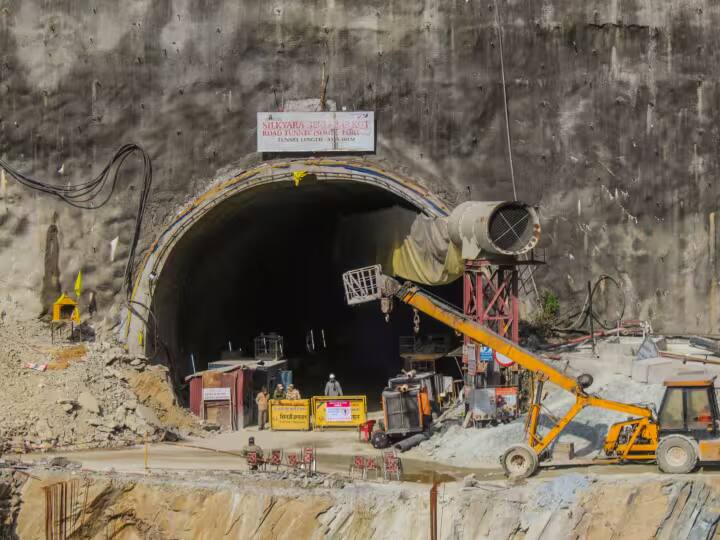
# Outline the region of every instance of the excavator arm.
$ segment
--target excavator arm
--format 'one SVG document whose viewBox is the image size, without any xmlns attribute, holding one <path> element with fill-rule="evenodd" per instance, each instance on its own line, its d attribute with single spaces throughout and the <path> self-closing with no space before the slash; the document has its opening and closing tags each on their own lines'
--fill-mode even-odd
<svg viewBox="0 0 720 540">
<path fill-rule="evenodd" d="M 616 460 L 633 459 L 654 459 L 654 450 L 657 445 L 657 427 L 652 410 L 645 407 L 609 400 L 587 394 L 584 389 L 586 384 L 561 372 L 538 356 L 469 318 L 454 307 L 412 283 L 408 282 L 401 286 L 395 279 L 382 275 L 379 265 L 347 272 L 343 276 L 348 304 L 353 304 L 379 299 L 383 310 L 387 315 L 392 309 L 392 297 L 435 319 L 462 334 L 504 355 L 535 375 L 537 386 L 534 400 L 529 413 L 527 448 L 519 449 L 535 455 L 523 457 L 532 462 L 528 472 L 522 466 L 522 475 L 527 476 L 534 471 L 542 454 L 581 410 L 588 406 L 603 408 L 636 417 L 612 427 L 604 447 L 607 456 Z M 550 382 L 573 394 L 576 401 L 563 417 L 542 436 L 538 433 L 543 386 L 544 382 Z M 508 451 L 501 459 L 517 460 L 518 456 L 512 453 L 508 458 Z"/>
<path fill-rule="evenodd" d="M 504 355 L 535 375 L 540 382 L 540 391 L 545 381 L 551 382 L 576 396 L 576 402 L 544 437 L 538 437 L 537 428 L 539 417 L 541 392 L 535 392 L 538 402 L 533 404 L 530 415 L 528 444 L 539 454 L 543 452 L 581 410 L 587 406 L 593 406 L 652 420 L 653 414 L 650 409 L 635 405 L 609 400 L 586 394 L 578 381 L 561 372 L 536 355 L 505 338 L 488 328 L 470 319 L 455 308 L 413 284 L 407 283 L 398 289 L 395 295 L 400 301 L 441 322 L 473 340 L 486 346 Z"/>
</svg>

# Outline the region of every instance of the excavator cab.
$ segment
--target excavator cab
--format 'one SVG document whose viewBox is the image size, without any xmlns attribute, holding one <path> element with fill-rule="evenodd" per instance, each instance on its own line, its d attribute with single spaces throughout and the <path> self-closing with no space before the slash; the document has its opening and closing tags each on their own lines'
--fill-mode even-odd
<svg viewBox="0 0 720 540">
<path fill-rule="evenodd" d="M 663 472 L 674 473 L 687 473 L 692 471 L 699 462 L 711 462 L 720 461 L 720 417 L 713 379 L 682 377 L 665 381 L 666 390 L 658 414 L 659 440 L 656 455 L 658 466 Z"/>
</svg>

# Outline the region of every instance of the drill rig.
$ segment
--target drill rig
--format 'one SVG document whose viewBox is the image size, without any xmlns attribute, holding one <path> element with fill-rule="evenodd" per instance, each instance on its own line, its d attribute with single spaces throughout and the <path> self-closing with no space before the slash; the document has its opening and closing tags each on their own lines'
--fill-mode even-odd
<svg viewBox="0 0 720 540">
<path fill-rule="evenodd" d="M 351 305 L 378 300 L 386 317 L 392 311 L 394 300 L 400 301 L 452 328 L 458 332 L 506 356 L 534 375 L 536 386 L 527 424 L 527 443 L 511 445 L 499 459 L 507 476 L 518 478 L 528 477 L 536 471 L 541 461 L 549 458 L 552 444 L 578 413 L 586 407 L 597 407 L 629 415 L 628 420 L 614 424 L 609 428 L 604 444 L 602 461 L 609 463 L 632 462 L 656 462 L 663 472 L 684 473 L 692 471 L 699 462 L 720 461 L 720 424 L 717 403 L 712 380 L 684 379 L 666 381 L 666 391 L 658 415 L 648 407 L 604 399 L 586 392 L 593 380 L 589 374 L 583 374 L 574 379 L 563 373 L 538 356 L 472 320 L 456 308 L 410 282 L 401 283 L 383 274 L 380 266 L 376 265 L 349 271 L 343 274 L 346 301 Z M 547 382 L 552 383 L 575 396 L 575 403 L 549 430 L 541 434 L 538 429 L 542 404 L 543 386 Z"/>
</svg>

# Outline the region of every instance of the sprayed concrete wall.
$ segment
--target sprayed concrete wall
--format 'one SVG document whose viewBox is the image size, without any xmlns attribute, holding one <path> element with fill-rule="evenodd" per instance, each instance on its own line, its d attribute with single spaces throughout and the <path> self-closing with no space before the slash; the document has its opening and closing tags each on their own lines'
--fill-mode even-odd
<svg viewBox="0 0 720 540">
<path fill-rule="evenodd" d="M 471 0 L 382 2 L 257 0 L 205 2 L 135 0 L 131 2 L 0 0 L 0 153 L 18 167 L 59 183 L 76 181 L 98 170 L 120 144 L 131 140 L 144 146 L 155 160 L 155 183 L 144 232 L 144 246 L 179 205 L 204 188 L 221 169 L 244 167 L 262 160 L 255 152 L 255 111 L 276 110 L 291 100 L 319 97 L 323 71 L 329 78 L 327 94 L 340 108 L 376 110 L 379 119 L 376 161 L 412 177 L 453 203 L 470 198 L 504 199 L 512 196 L 507 159 L 498 38 L 493 3 Z M 656 328 L 670 332 L 719 332 L 715 211 L 718 200 L 718 64 L 720 8 L 712 2 L 679 0 L 647 1 L 498 1 L 504 32 L 504 55 L 518 197 L 541 204 L 550 268 L 538 276 L 566 298 L 583 289 L 585 280 L 604 272 L 621 278 L 629 296 L 628 316 L 649 317 Z M 108 206 L 94 212 L 75 210 L 12 183 L 0 182 L 0 285 L 3 308 L 29 315 L 39 313 L 47 229 L 57 224 L 60 284 L 69 290 L 78 268 L 83 268 L 86 286 L 97 291 L 101 310 L 114 317 L 141 178 L 128 170 Z M 111 262 L 111 241 L 118 236 L 118 248 Z"/>
</svg>

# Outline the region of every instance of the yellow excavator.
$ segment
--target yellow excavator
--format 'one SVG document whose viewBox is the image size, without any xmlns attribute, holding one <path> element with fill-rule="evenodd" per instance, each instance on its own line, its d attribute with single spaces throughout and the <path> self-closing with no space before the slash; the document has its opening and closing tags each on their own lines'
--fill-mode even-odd
<svg viewBox="0 0 720 540">
<path fill-rule="evenodd" d="M 346 299 L 349 305 L 379 300 L 383 311 L 388 318 L 396 299 L 435 319 L 475 341 L 493 349 L 511 359 L 534 375 L 536 386 L 527 424 L 527 443 L 511 445 L 499 459 L 507 476 L 517 478 L 528 477 L 536 471 L 540 462 L 551 457 L 551 446 L 564 429 L 582 409 L 589 406 L 602 408 L 632 416 L 628 420 L 614 424 L 609 428 L 604 444 L 602 461 L 606 463 L 639 462 L 656 462 L 661 471 L 669 473 L 690 473 L 699 463 L 720 462 L 720 418 L 713 381 L 695 378 L 679 378 L 666 381 L 666 390 L 658 413 L 647 407 L 604 399 L 586 392 L 593 380 L 589 374 L 583 374 L 576 378 L 566 375 L 539 357 L 469 318 L 456 308 L 410 282 L 402 284 L 383 273 L 380 265 L 375 265 L 345 272 L 343 278 Z M 548 381 L 575 395 L 575 403 L 550 429 L 542 434 L 538 431 L 542 404 L 543 386 Z"/>
</svg>

